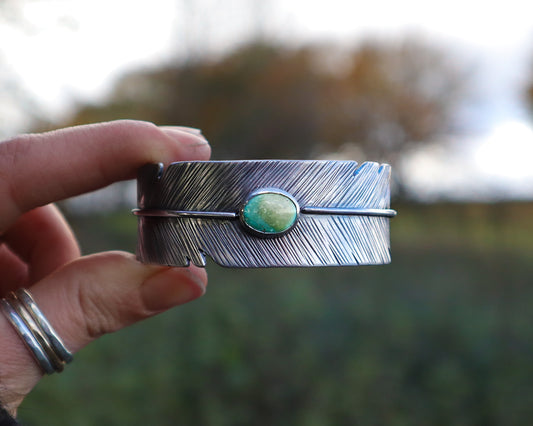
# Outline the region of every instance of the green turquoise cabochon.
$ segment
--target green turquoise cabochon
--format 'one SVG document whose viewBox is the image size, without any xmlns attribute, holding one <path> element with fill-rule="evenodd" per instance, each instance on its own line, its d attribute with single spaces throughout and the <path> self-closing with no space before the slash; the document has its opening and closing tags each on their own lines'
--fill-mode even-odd
<svg viewBox="0 0 533 426">
<path fill-rule="evenodd" d="M 297 202 L 287 194 L 275 191 L 262 191 L 251 196 L 245 204 L 241 212 L 241 220 L 251 230 L 261 234 L 270 235 L 282 234 L 291 228 L 295 223 L 298 217 L 299 208 Z"/>
</svg>

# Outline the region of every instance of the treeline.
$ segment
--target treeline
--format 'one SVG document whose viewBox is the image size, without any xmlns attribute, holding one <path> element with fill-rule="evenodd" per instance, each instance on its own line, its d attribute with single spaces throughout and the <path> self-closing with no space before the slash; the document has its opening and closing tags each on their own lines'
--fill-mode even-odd
<svg viewBox="0 0 533 426">
<path fill-rule="evenodd" d="M 55 425 L 126 425 L 147 424 L 138 419 L 149 419 L 153 425 L 282 425 L 309 426 L 336 425 L 528 425 L 533 414 L 533 336 L 530 311 L 533 304 L 531 220 L 533 203 L 489 204 L 394 205 L 401 214 L 391 222 L 392 260 L 391 265 L 362 267 L 235 270 L 209 265 L 209 288 L 204 298 L 93 343 L 76 355 L 77 359 L 64 374 L 49 377 L 30 396 L 19 412 L 24 425 L 42 425 L 42 419 L 53 419 Z M 74 218 L 72 223 L 85 253 L 113 248 L 131 249 L 135 243 L 135 218 L 127 212 L 111 215 L 90 215 Z"/>
<path fill-rule="evenodd" d="M 216 60 L 206 59 L 173 64 L 154 70 L 133 72 L 118 81 L 111 95 L 104 105 L 81 105 L 71 120 L 60 125 L 79 124 L 121 118 L 149 120 L 159 124 L 183 124 L 201 128 L 213 145 L 215 159 L 262 158 L 309 158 L 339 150 L 351 143 L 362 157 L 381 161 L 394 162 L 400 154 L 413 145 L 433 139 L 437 134 L 449 131 L 453 124 L 453 112 L 465 93 L 465 74 L 459 70 L 447 52 L 412 38 L 395 42 L 368 42 L 348 51 L 329 47 L 311 46 L 293 49 L 263 42 L 250 43 Z"/>
</svg>

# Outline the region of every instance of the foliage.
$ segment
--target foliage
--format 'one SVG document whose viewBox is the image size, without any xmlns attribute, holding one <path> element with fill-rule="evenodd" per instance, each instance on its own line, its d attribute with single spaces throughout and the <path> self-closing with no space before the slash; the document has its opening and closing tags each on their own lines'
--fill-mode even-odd
<svg viewBox="0 0 533 426">
<path fill-rule="evenodd" d="M 219 59 L 176 64 L 152 71 L 134 72 L 119 81 L 108 103 L 102 106 L 81 106 L 70 125 L 119 118 L 138 118 L 162 124 L 186 124 L 201 128 L 213 144 L 215 158 L 303 158 L 335 150 L 347 143 L 356 143 L 365 154 L 375 160 L 393 161 L 412 144 L 422 143 L 453 126 L 452 114 L 457 103 L 464 94 L 464 78 L 445 51 L 411 38 L 397 42 L 368 42 L 344 54 L 333 48 L 310 46 L 294 49 L 258 42 L 246 45 Z"/>
<path fill-rule="evenodd" d="M 392 221 L 393 263 L 387 266 L 351 268 L 232 270 L 209 265 L 210 285 L 204 298 L 106 338 L 84 349 L 65 373 L 45 379 L 19 412 L 26 425 L 40 425 L 44 419 L 58 425 L 250 425 L 502 425 L 528 425 L 533 414 L 533 340 L 530 308 L 533 302 L 531 255 L 531 204 L 451 205 L 428 206 L 395 205 L 401 214 Z M 130 215 L 74 217 L 74 224 L 85 251 L 118 248 L 131 249 L 135 241 L 135 225 Z"/>
<path fill-rule="evenodd" d="M 415 39 L 407 39 L 400 43 L 390 44 L 371 42 L 364 44 L 351 55 L 351 65 L 343 76 L 330 86 L 326 102 L 328 107 L 324 109 L 325 133 L 324 139 L 332 143 L 340 144 L 351 141 L 362 145 L 364 152 L 371 157 L 384 159 L 393 158 L 413 145 L 431 141 L 437 134 L 450 131 L 453 123 L 452 115 L 460 97 L 465 95 L 465 75 L 453 63 L 449 55 L 438 47 L 425 44 Z"/>
</svg>

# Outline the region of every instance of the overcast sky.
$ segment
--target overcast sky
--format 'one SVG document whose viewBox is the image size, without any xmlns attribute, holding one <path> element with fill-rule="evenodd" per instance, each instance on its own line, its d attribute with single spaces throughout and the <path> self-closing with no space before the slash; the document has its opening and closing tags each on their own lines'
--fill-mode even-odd
<svg viewBox="0 0 533 426">
<path fill-rule="evenodd" d="M 448 47 L 475 71 L 478 98 L 461 113 L 470 124 L 471 133 L 460 140 L 447 140 L 449 146 L 428 147 L 406 159 L 406 166 L 413 169 L 411 185 L 424 197 L 455 195 L 464 198 L 490 198 L 494 193 L 533 198 L 533 173 L 527 161 L 533 153 L 533 133 L 520 92 L 527 79 L 533 54 L 533 22 L 527 2 L 515 0 L 500 2 L 452 0 L 444 2 L 413 0 L 394 1 L 306 0 L 154 0 L 150 2 L 127 0 L 40 0 L 20 3 L 18 25 L 11 25 L 7 19 L 0 19 L 0 64 L 9 70 L 36 103 L 54 118 L 65 114 L 76 100 L 96 100 L 105 96 L 116 78 L 128 70 L 164 63 L 177 56 L 219 52 L 243 41 L 252 34 L 262 32 L 287 42 L 328 41 L 351 44 L 367 37 L 399 37 L 406 34 L 415 34 Z M 24 114 L 7 111 L 0 106 L 8 131 L 15 132 L 25 125 Z"/>
</svg>

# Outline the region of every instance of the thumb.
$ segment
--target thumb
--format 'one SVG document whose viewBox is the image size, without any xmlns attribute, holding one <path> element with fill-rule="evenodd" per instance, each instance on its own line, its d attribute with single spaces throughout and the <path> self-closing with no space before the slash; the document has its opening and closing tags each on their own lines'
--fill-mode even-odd
<svg viewBox="0 0 533 426">
<path fill-rule="evenodd" d="M 192 266 L 188 268 L 173 268 L 165 266 L 147 265 L 140 263 L 132 254 L 123 252 L 106 252 L 83 257 L 61 268 L 32 287 L 31 292 L 44 314 L 62 338 L 67 348 L 74 352 L 104 334 L 114 332 L 135 322 L 149 317 L 175 306 L 194 300 L 204 294 L 207 281 L 205 269 Z"/>
<path fill-rule="evenodd" d="M 132 254 L 121 252 L 105 252 L 79 258 L 65 265 L 30 288 L 32 295 L 40 309 L 70 351 L 75 352 L 103 334 L 112 332 L 175 306 L 194 300 L 204 294 L 208 276 L 203 268 L 172 268 L 164 266 L 145 265 L 137 261 Z M 14 413 L 24 397 L 38 382 L 42 373 L 21 339 L 17 336 L 5 317 L 0 314 L 0 382 L 5 389 L 2 402 L 5 408 Z"/>
</svg>

